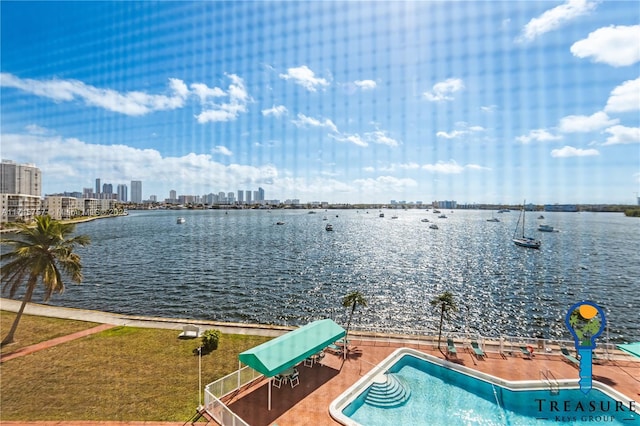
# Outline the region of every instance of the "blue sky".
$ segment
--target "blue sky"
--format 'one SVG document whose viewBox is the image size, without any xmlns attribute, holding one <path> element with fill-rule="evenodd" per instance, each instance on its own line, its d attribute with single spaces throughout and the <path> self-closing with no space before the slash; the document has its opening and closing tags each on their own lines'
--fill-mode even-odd
<svg viewBox="0 0 640 426">
<path fill-rule="evenodd" d="M 36 164 L 43 171 L 43 193 L 80 190 L 94 186 L 95 177 L 114 185 L 142 180 L 144 197 L 167 198 L 170 190 L 192 195 L 264 188 L 268 199 L 341 202 L 367 202 L 455 200 L 464 202 L 519 203 L 633 203 L 640 188 L 640 9 L 636 2 L 571 0 L 564 2 L 505 1 L 411 2 L 1 2 L 1 158 Z"/>
</svg>

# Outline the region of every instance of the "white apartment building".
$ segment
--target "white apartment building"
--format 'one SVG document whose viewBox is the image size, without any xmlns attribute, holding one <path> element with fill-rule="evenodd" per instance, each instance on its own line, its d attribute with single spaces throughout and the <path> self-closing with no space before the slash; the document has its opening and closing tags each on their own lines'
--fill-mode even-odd
<svg viewBox="0 0 640 426">
<path fill-rule="evenodd" d="M 2 160 L 0 163 L 0 190 L 2 210 L 0 218 L 0 223 L 21 221 L 30 222 L 37 216 L 42 214 L 41 187 L 42 172 L 33 164 L 18 164 L 9 160 Z"/>
<path fill-rule="evenodd" d="M 82 203 L 76 197 L 58 196 L 46 196 L 44 202 L 44 209 L 51 217 L 53 219 L 57 220 L 70 219 L 81 214 L 82 212 Z"/>
</svg>

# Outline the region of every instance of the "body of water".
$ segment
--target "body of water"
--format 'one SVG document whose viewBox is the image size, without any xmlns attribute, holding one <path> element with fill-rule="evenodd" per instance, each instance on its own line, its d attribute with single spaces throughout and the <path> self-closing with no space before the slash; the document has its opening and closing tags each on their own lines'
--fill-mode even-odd
<svg viewBox="0 0 640 426">
<path fill-rule="evenodd" d="M 509 335 L 551 338 L 571 338 L 564 324 L 565 312 L 576 302 L 589 299 L 600 305 L 606 313 L 611 341 L 640 341 L 640 219 L 612 213 L 544 213 L 545 220 L 536 219 L 540 213 L 527 213 L 527 235 L 543 240 L 540 251 L 518 247 L 511 241 L 519 212 L 497 214 L 487 211 L 445 210 L 446 220 L 426 210 L 383 210 L 385 218 L 379 217 L 379 210 L 317 210 L 315 215 L 306 210 L 176 210 L 170 211 L 132 211 L 130 215 L 78 224 L 77 232 L 91 236 L 92 244 L 78 250 L 83 262 L 85 279 L 82 285 L 68 285 L 64 295 L 54 295 L 50 304 L 130 314 L 255 323 L 298 325 L 327 316 L 345 323 L 349 311 L 341 306 L 342 296 L 357 289 L 369 299 L 367 308 L 358 308 L 353 325 L 388 330 L 436 329 L 439 312 L 428 303 L 445 290 L 453 293 L 460 309 L 446 325 L 447 330 L 476 332 L 486 336 Z M 561 231 L 546 234 L 535 229 L 543 221 Z M 423 217 L 438 224 L 439 230 L 430 229 Z M 333 224 L 334 232 L 325 231 L 326 222 Z M 184 225 L 175 223 L 178 216 L 186 217 Z M 501 222 L 487 222 L 494 215 Z"/>
</svg>

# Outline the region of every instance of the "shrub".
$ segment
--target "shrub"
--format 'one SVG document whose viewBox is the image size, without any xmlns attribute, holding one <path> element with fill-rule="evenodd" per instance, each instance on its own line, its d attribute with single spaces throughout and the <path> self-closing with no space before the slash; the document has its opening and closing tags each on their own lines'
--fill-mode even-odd
<svg viewBox="0 0 640 426">
<path fill-rule="evenodd" d="M 211 329 L 213 330 L 207 330 L 203 333 L 202 338 L 202 347 L 204 352 L 207 353 L 217 349 L 221 333 L 219 330 Z"/>
</svg>

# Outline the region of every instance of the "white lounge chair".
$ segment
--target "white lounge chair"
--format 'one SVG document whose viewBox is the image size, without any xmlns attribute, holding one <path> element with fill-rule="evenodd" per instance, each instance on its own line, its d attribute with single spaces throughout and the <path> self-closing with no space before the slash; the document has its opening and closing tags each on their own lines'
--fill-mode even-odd
<svg viewBox="0 0 640 426">
<path fill-rule="evenodd" d="M 179 334 L 179 338 L 187 339 L 188 338 L 195 338 L 200 337 L 201 333 L 200 332 L 200 328 L 197 326 L 190 324 L 188 325 L 183 326 L 183 331 Z"/>
</svg>

